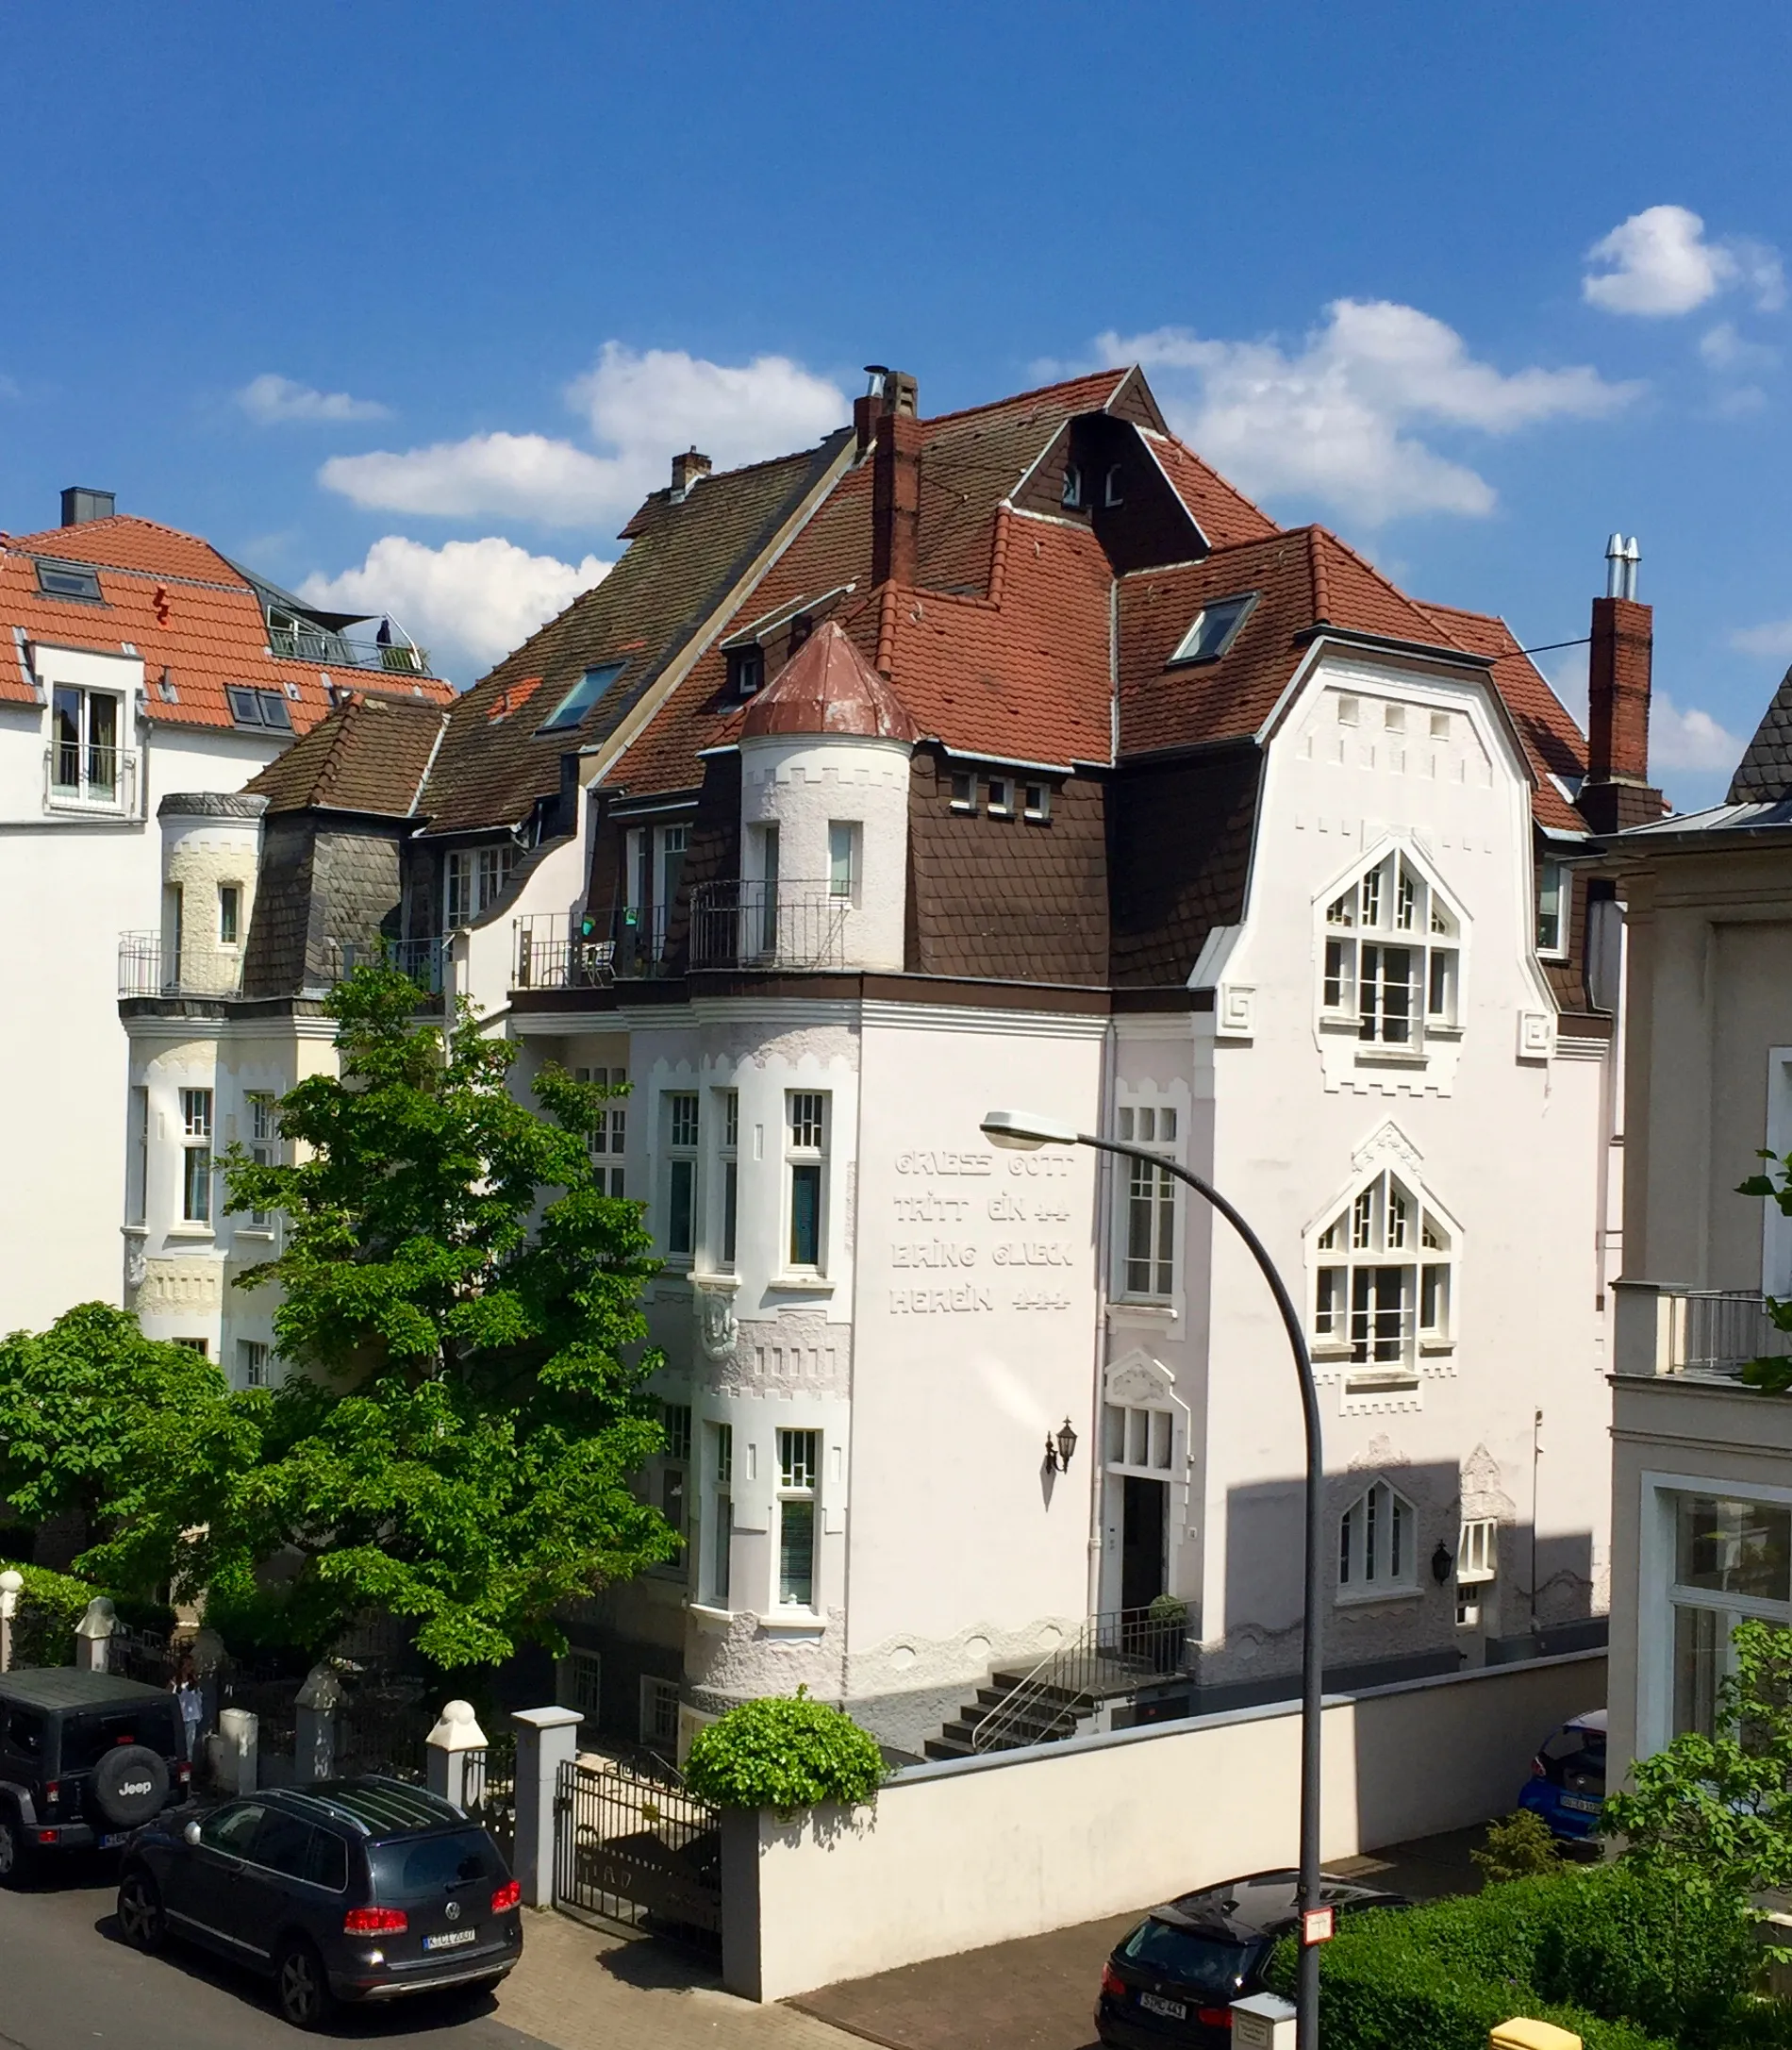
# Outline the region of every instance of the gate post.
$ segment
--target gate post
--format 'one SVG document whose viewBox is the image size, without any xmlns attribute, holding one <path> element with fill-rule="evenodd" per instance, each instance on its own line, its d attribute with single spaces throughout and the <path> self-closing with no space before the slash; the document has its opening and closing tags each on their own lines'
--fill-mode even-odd
<svg viewBox="0 0 1792 2050">
<path fill-rule="evenodd" d="M 11 1662 L 12 1629 L 23 1584 L 23 1576 L 15 1570 L 9 1568 L 0 1573 L 0 1674 L 9 1669 Z"/>
<path fill-rule="evenodd" d="M 426 1782 L 429 1790 L 469 1813 L 480 1805 L 481 1787 L 474 1778 L 473 1760 L 486 1750 L 488 1742 L 472 1705 L 463 1700 L 452 1700 L 444 1706 L 440 1717 L 426 1738 Z"/>
<path fill-rule="evenodd" d="M 75 1628 L 76 1645 L 76 1664 L 80 1669 L 104 1674 L 108 1670 L 108 1650 L 110 1639 L 117 1625 L 113 1604 L 108 1597 L 95 1596 L 90 1602 Z"/>
<path fill-rule="evenodd" d="M 302 1784 L 322 1782 L 334 1777 L 337 1744 L 337 1711 L 342 1697 L 342 1689 L 335 1673 L 327 1666 L 320 1663 L 311 1669 L 295 1700 L 295 1780 Z"/>
<path fill-rule="evenodd" d="M 517 1733 L 515 1797 L 516 1829 L 513 1873 L 521 1884 L 523 1903 L 536 1908 L 551 1908 L 554 1896 L 557 1779 L 560 1766 L 575 1758 L 577 1729 L 582 1720 L 580 1711 L 556 1706 L 512 1712 L 511 1719 Z"/>
</svg>

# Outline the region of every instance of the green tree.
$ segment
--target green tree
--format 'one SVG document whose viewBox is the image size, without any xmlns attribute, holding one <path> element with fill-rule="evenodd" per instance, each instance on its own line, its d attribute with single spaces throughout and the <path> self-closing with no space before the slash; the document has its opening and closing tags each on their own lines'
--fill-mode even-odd
<svg viewBox="0 0 1792 2050">
<path fill-rule="evenodd" d="M 16 1332 L 0 1343 L 0 1494 L 16 1517 L 33 1525 L 68 1518 L 91 1541 L 80 1565 L 123 1592 L 144 1593 L 174 1575 L 183 1526 L 256 1454 L 254 1413 L 234 1401 L 218 1368 L 193 1348 L 146 1339 L 132 1314 L 97 1303 L 75 1306 L 41 1333 Z M 178 1504 L 185 1508 L 158 1516 L 155 1506 Z"/>
<path fill-rule="evenodd" d="M 417 1023 L 415 986 L 390 968 L 366 967 L 332 992 L 340 1075 L 305 1079 L 279 1105 L 280 1135 L 298 1154 L 290 1166 L 227 1158 L 228 1209 L 283 1213 L 282 1252 L 237 1277 L 245 1289 L 278 1283 L 275 1350 L 297 1370 L 259 1400 L 259 1445 L 194 1542 L 187 1577 L 246 1596 L 257 1566 L 282 1556 L 300 1562 L 290 1586 L 288 1616 L 298 1642 L 324 1645 L 360 1610 L 378 1607 L 413 1620 L 423 1653 L 443 1667 L 499 1659 L 524 1638 L 560 1647 L 556 1608 L 675 1554 L 678 1537 L 632 1490 L 631 1478 L 664 1438 L 644 1385 L 660 1357 L 646 1347 L 640 1287 L 656 1269 L 638 1206 L 600 1192 L 589 1145 L 606 1091 L 545 1067 L 533 1083 L 547 1118 L 516 1100 L 506 1085 L 516 1044 L 489 1037 L 464 1000 L 445 1029 Z"/>
<path fill-rule="evenodd" d="M 1701 1905 L 1730 1904 L 1740 1914 L 1752 1894 L 1792 1886 L 1792 1630 L 1757 1621 L 1746 1621 L 1734 1633 L 1734 1671 L 1721 1682 L 1713 1736 L 1684 1732 L 1663 1750 L 1631 1767 L 1634 1791 L 1610 1795 L 1601 1813 L 1601 1830 L 1626 1838 L 1625 1859 L 1669 1879 L 1683 1895 Z"/>
<path fill-rule="evenodd" d="M 1759 1157 L 1769 1164 L 1769 1172 L 1751 1176 L 1738 1186 L 1737 1193 L 1771 1201 L 1786 1215 L 1792 1216 L 1792 1155 L 1782 1158 L 1763 1149 Z M 1792 1389 L 1792 1357 L 1760 1358 L 1743 1364 L 1741 1380 L 1767 1393 L 1784 1393 Z M 1792 1332 L 1792 1301 L 1767 1298 L 1765 1304 L 1770 1320 L 1780 1330 Z"/>
</svg>

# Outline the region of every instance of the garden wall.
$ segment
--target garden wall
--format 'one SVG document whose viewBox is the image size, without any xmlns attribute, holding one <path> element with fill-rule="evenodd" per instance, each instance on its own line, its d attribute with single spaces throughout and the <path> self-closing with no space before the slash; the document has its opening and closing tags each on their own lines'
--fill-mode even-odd
<svg viewBox="0 0 1792 2050">
<path fill-rule="evenodd" d="M 769 2001 L 905 1964 L 1129 1910 L 1250 1871 L 1294 1863 L 1297 1845 L 1300 1723 L 1298 1705 L 1279 1704 L 904 1771 L 884 1789 L 874 1810 L 821 1812 L 786 1825 L 770 1812 L 725 1814 L 722 1862 L 725 1983 L 738 1994 Z M 1409 1682 L 1329 1699 L 1324 1714 L 1323 1854 L 1328 1859 L 1483 1821 L 1512 1809 L 1536 1747 L 1563 1720 L 1605 1702 L 1605 1654 L 1591 1652 Z"/>
</svg>

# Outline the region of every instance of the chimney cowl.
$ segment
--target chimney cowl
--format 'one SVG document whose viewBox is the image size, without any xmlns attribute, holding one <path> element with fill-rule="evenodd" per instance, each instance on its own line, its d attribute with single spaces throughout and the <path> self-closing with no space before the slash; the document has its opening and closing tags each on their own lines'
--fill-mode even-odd
<svg viewBox="0 0 1792 2050">
<path fill-rule="evenodd" d="M 115 513 L 115 492 L 89 487 L 73 486 L 62 489 L 60 495 L 60 525 L 66 528 L 95 520 L 112 517 Z"/>
<path fill-rule="evenodd" d="M 1606 597 L 1636 600 L 1637 567 L 1642 557 L 1637 537 L 1632 536 L 1627 540 L 1621 533 L 1615 532 L 1610 536 L 1606 552 L 1607 573 Z"/>
<path fill-rule="evenodd" d="M 682 501 L 698 481 L 711 473 L 714 464 L 709 457 L 699 453 L 693 444 L 688 451 L 673 456 L 672 459 L 672 498 L 674 503 Z"/>
<path fill-rule="evenodd" d="M 871 388 L 854 403 L 854 421 L 859 455 L 863 455 L 876 437 L 878 420 L 890 417 L 919 417 L 918 379 L 911 374 L 874 363 L 866 367 Z"/>
<path fill-rule="evenodd" d="M 1593 599 L 1588 670 L 1587 773 L 1576 803 L 1595 833 L 1612 833 L 1659 817 L 1665 808 L 1661 795 L 1649 782 L 1649 724 L 1651 693 L 1652 608 L 1635 599 L 1636 568 L 1642 553 L 1635 538 L 1614 533 L 1607 545 L 1607 595 Z"/>
</svg>

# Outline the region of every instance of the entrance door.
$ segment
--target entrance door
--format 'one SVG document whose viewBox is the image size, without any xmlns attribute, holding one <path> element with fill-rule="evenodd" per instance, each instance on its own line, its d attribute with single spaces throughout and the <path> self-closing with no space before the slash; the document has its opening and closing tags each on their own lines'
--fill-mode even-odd
<svg viewBox="0 0 1792 2050">
<path fill-rule="evenodd" d="M 1168 1488 L 1165 1482 L 1128 1474 L 1123 1478 L 1120 1607 L 1124 1610 L 1143 1609 L 1165 1590 L 1165 1542 Z"/>
</svg>

